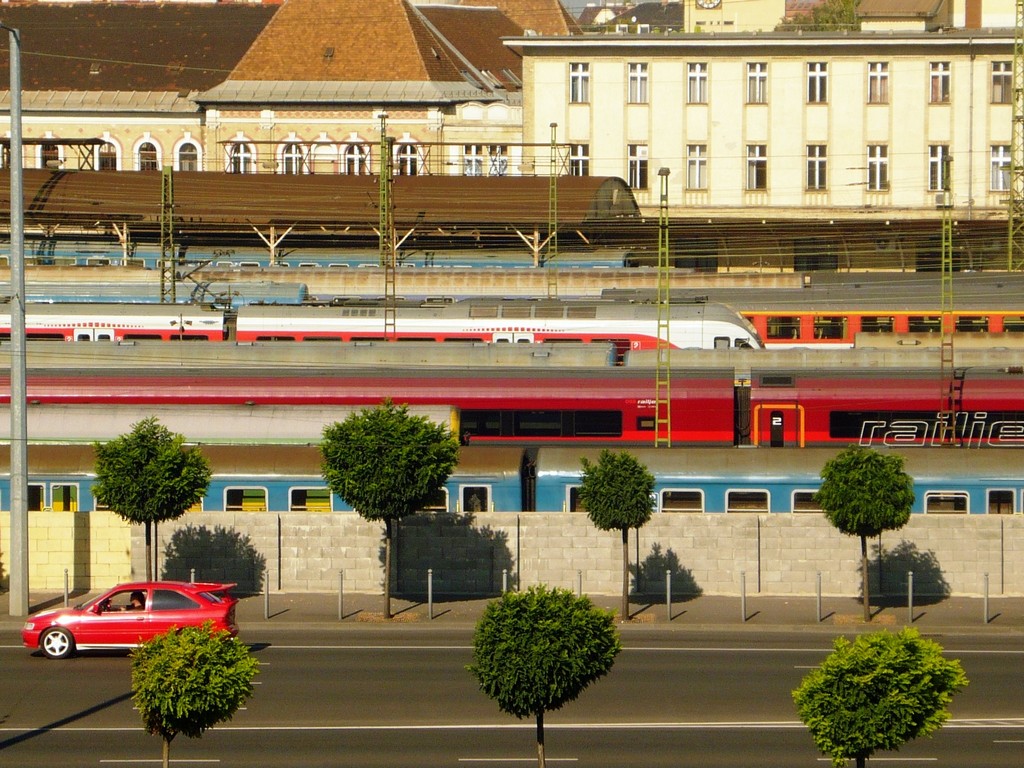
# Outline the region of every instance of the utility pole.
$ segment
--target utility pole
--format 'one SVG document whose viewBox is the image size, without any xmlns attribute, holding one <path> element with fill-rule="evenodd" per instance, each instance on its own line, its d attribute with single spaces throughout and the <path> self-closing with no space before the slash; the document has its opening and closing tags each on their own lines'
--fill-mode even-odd
<svg viewBox="0 0 1024 768">
<path fill-rule="evenodd" d="M 554 265 L 558 255 L 558 239 L 557 235 L 558 223 L 558 197 L 557 193 L 558 171 L 558 149 L 556 141 L 557 133 L 557 123 L 550 123 L 551 135 L 549 173 L 549 194 L 548 233 L 546 263 L 547 286 L 549 299 L 558 297 L 557 273 Z"/>
<path fill-rule="evenodd" d="M 9 612 L 11 616 L 27 616 L 29 608 L 29 549 L 27 427 L 26 398 L 26 355 L 24 253 L 24 221 L 22 129 L 21 52 L 20 31 L 0 23 L 0 28 L 9 32 L 10 78 L 9 82 L 11 135 L 10 146 L 10 199 L 11 342 L 10 429 L 10 576 Z"/>
<path fill-rule="evenodd" d="M 958 404 L 957 382 L 954 355 L 954 333 L 955 329 L 953 283 L 953 202 L 951 177 L 952 167 L 952 156 L 945 154 L 942 164 L 943 188 L 941 201 L 942 217 L 941 290 L 941 344 L 940 357 L 941 379 L 941 406 L 938 418 L 940 443 L 951 445 L 957 443 L 956 424 Z"/>
<path fill-rule="evenodd" d="M 161 180 L 161 198 L 160 241 L 161 252 L 160 261 L 160 303 L 175 303 L 177 275 L 173 237 L 173 214 L 174 204 L 172 167 L 164 165 Z"/>
<path fill-rule="evenodd" d="M 385 281 L 384 334 L 387 341 L 395 341 L 397 337 L 397 305 L 396 282 L 397 262 L 393 199 L 393 166 L 392 161 L 393 139 L 387 136 L 387 114 L 383 112 L 380 115 L 380 135 L 379 214 L 379 249 L 380 263 L 384 270 Z"/>
<path fill-rule="evenodd" d="M 1024 270 L 1024 0 L 1016 0 L 1015 33 L 1012 69 L 1012 117 L 1010 155 L 1010 192 L 1008 212 L 1008 271 Z"/>
</svg>

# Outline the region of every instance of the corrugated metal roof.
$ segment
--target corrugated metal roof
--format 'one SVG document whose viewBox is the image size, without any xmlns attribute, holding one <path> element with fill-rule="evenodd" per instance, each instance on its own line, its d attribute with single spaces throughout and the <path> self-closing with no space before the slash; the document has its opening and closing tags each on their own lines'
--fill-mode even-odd
<svg viewBox="0 0 1024 768">
<path fill-rule="evenodd" d="M 929 18 L 936 16 L 945 4 L 945 0 L 860 0 L 857 9 L 857 15 L 862 18 L 871 17 L 885 17 L 889 18 L 898 17 Z"/>
<path fill-rule="evenodd" d="M 189 96 L 167 91 L 70 91 L 47 90 L 45 91 L 25 91 L 22 95 L 22 103 L 23 109 L 35 111 L 70 111 L 81 112 L 90 110 L 115 112 L 132 111 L 194 113 L 199 111 L 199 107 Z M 10 91 L 0 91 L 0 105 L 10 105 Z"/>
<path fill-rule="evenodd" d="M 466 82 L 402 81 L 361 82 L 331 81 L 251 81 L 229 80 L 198 95 L 197 102 L 206 104 L 255 102 L 264 104 L 281 103 L 317 103 L 324 104 L 341 102 L 354 103 L 452 103 L 472 100 L 483 101 L 500 98 L 477 88 Z"/>
</svg>

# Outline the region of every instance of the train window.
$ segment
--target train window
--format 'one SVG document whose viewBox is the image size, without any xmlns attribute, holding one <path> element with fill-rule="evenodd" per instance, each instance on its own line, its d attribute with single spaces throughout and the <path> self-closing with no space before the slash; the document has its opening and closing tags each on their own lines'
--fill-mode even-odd
<svg viewBox="0 0 1024 768">
<path fill-rule="evenodd" d="M 42 511 L 45 505 L 45 490 L 43 484 L 29 484 L 27 490 L 27 507 L 28 511 Z"/>
<path fill-rule="evenodd" d="M 759 384 L 763 387 L 791 387 L 795 386 L 795 377 L 791 374 L 764 374 L 759 376 Z"/>
<path fill-rule="evenodd" d="M 987 491 L 987 510 L 988 514 L 1013 514 L 1015 511 L 1014 507 L 1015 495 L 1015 491 L 1008 489 L 995 489 Z"/>
<path fill-rule="evenodd" d="M 941 320 L 940 316 L 931 315 L 933 316 L 908 316 L 908 331 L 912 333 L 933 333 L 941 331 Z"/>
<path fill-rule="evenodd" d="M 964 333 L 979 333 L 988 331 L 988 318 L 983 316 L 961 316 L 956 318 L 956 331 Z"/>
<path fill-rule="evenodd" d="M 969 512 L 969 498 L 967 492 L 947 491 L 941 492 L 926 492 L 924 502 L 924 512 L 934 514 L 964 514 Z"/>
<path fill-rule="evenodd" d="M 472 305 L 469 310 L 469 316 L 472 318 L 498 318 L 498 306 L 495 304 L 486 304 L 484 305 Z"/>
<path fill-rule="evenodd" d="M 78 485 L 61 485 L 55 484 L 51 486 L 51 507 L 53 511 L 63 511 L 74 512 L 78 511 Z"/>
<path fill-rule="evenodd" d="M 514 436 L 545 437 L 555 437 L 562 436 L 562 411 L 551 410 L 549 411 L 518 411 L 514 412 L 513 431 Z"/>
<path fill-rule="evenodd" d="M 814 335 L 816 339 L 842 339 L 846 337 L 846 318 L 843 316 L 823 316 L 814 318 Z"/>
<path fill-rule="evenodd" d="M 528 305 L 506 305 L 502 307 L 501 317 L 505 318 L 518 319 L 523 319 L 530 318 L 532 307 Z"/>
<path fill-rule="evenodd" d="M 444 488 L 440 488 L 431 496 L 423 506 L 421 511 L 439 513 L 443 513 L 448 511 L 448 491 Z"/>
<path fill-rule="evenodd" d="M 651 416 L 639 416 L 636 421 L 636 427 L 638 431 L 653 431 L 655 428 L 655 417 Z"/>
<path fill-rule="evenodd" d="M 701 490 L 687 490 L 674 489 L 661 491 L 661 511 L 668 513 L 704 513 L 704 496 Z"/>
<path fill-rule="evenodd" d="M 463 434 L 485 436 L 498 436 L 502 434 L 501 425 L 501 410 L 463 410 L 460 417 Z"/>
<path fill-rule="evenodd" d="M 328 488 L 291 488 L 289 494 L 289 511 L 302 512 L 332 512 L 332 497 Z"/>
<path fill-rule="evenodd" d="M 1024 316 L 1020 315 L 1008 315 L 1003 318 L 1004 331 L 1009 332 L 1024 332 Z"/>
<path fill-rule="evenodd" d="M 822 508 L 816 500 L 816 491 L 808 490 L 799 490 L 793 492 L 792 503 L 792 513 L 819 513 L 823 512 Z"/>
<path fill-rule="evenodd" d="M 731 341 L 729 337 L 714 337 L 713 347 L 716 349 L 729 349 Z"/>
<path fill-rule="evenodd" d="M 621 411 L 574 411 L 574 418 L 575 429 L 572 433 L 576 436 L 621 436 L 623 431 Z"/>
<path fill-rule="evenodd" d="M 263 488 L 226 488 L 225 493 L 225 511 L 235 511 L 252 512 L 267 511 L 267 491 Z"/>
<path fill-rule="evenodd" d="M 585 507 L 579 502 L 579 486 L 570 486 L 567 490 L 567 501 L 565 506 L 569 512 L 586 512 Z"/>
<path fill-rule="evenodd" d="M 776 340 L 795 339 L 799 338 L 800 326 L 800 316 L 769 316 L 767 323 L 767 338 Z"/>
<path fill-rule="evenodd" d="M 460 486 L 460 493 L 461 507 L 458 511 L 465 513 L 482 512 L 490 511 L 490 500 L 489 502 L 490 490 L 489 486 Z"/>
<path fill-rule="evenodd" d="M 769 492 L 761 490 L 751 491 L 729 490 L 726 493 L 726 512 L 733 513 L 766 513 L 770 512 L 769 499 Z"/>
<path fill-rule="evenodd" d="M 544 318 L 551 319 L 556 318 L 560 319 L 564 317 L 564 307 L 560 306 L 554 306 L 540 305 L 535 308 L 534 316 L 537 318 Z"/>
<path fill-rule="evenodd" d="M 861 319 L 861 331 L 867 333 L 892 333 L 895 325 L 893 316 L 863 316 Z"/>
</svg>

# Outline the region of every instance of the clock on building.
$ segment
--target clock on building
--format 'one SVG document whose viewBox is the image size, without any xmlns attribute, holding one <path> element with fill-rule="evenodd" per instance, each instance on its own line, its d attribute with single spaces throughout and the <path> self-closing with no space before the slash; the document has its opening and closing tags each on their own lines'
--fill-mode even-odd
<svg viewBox="0 0 1024 768">
<path fill-rule="evenodd" d="M 695 0 L 696 4 L 699 8 L 706 9 L 715 9 L 721 5 L 722 0 Z"/>
</svg>

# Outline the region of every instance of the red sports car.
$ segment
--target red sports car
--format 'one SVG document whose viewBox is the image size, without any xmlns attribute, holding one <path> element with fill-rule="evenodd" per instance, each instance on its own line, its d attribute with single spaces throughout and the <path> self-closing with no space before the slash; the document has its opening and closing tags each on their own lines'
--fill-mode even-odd
<svg viewBox="0 0 1024 768">
<path fill-rule="evenodd" d="M 59 659 L 73 655 L 76 650 L 129 649 L 175 627 L 197 626 L 210 621 L 215 631 L 226 630 L 234 637 L 238 630 L 235 620 L 235 606 L 239 600 L 228 593 L 235 584 L 165 581 L 121 584 L 79 606 L 45 610 L 31 616 L 22 627 L 23 644 L 30 648 L 39 648 L 48 658 Z"/>
</svg>

